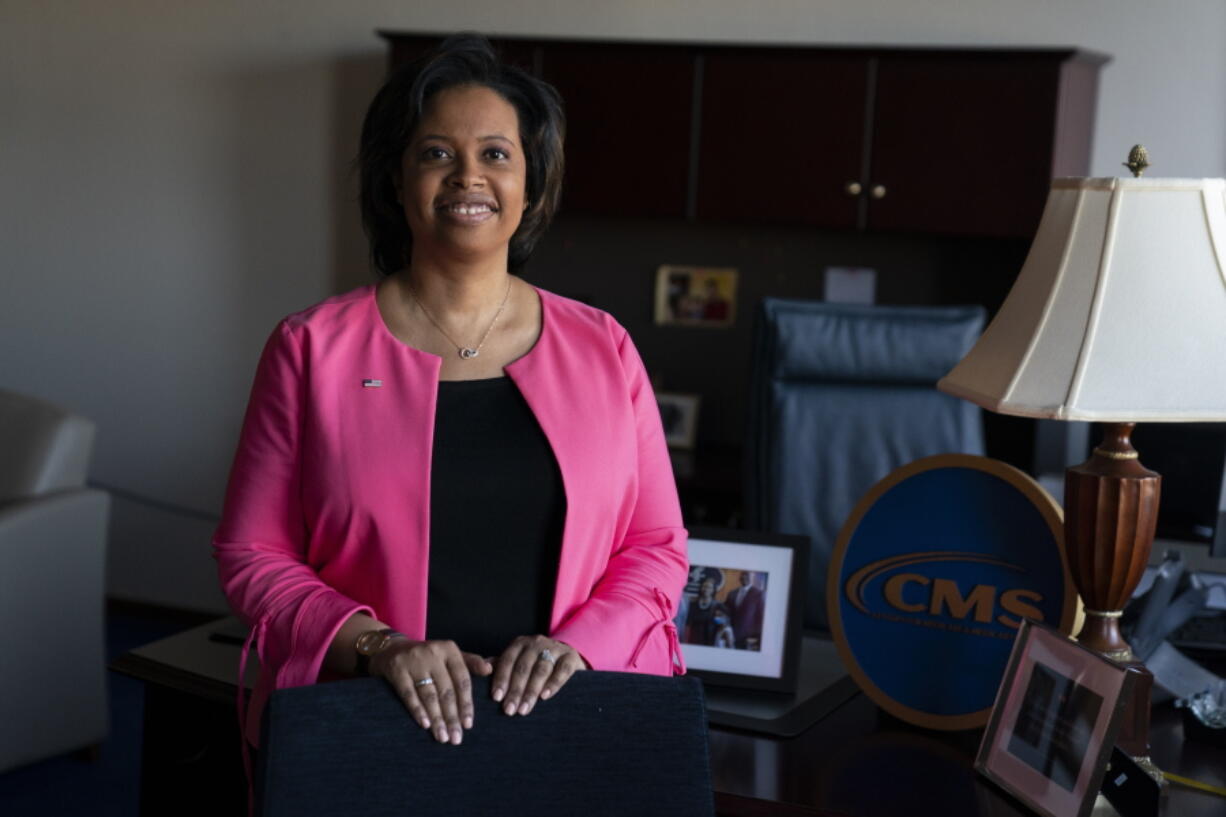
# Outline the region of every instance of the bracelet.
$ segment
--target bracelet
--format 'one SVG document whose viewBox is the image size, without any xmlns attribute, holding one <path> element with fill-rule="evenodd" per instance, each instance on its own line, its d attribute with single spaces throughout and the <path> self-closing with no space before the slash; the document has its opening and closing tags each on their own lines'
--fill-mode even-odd
<svg viewBox="0 0 1226 817">
<path fill-rule="evenodd" d="M 384 628 L 379 630 L 371 630 L 361 633 L 355 641 L 354 647 L 357 654 L 355 665 L 355 675 L 365 676 L 370 674 L 370 658 L 386 649 L 395 638 L 408 638 L 404 634 L 391 628 Z"/>
</svg>

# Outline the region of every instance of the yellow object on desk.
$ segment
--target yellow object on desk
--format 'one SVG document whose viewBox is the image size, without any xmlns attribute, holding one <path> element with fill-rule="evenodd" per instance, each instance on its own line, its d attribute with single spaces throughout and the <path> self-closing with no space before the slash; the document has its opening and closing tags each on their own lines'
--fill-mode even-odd
<svg viewBox="0 0 1226 817">
<path fill-rule="evenodd" d="M 1222 797 L 1226 797 L 1226 787 L 1218 786 L 1201 782 L 1190 778 L 1164 771 L 1162 776 L 1172 782 L 1183 786 L 1214 794 Z"/>
</svg>

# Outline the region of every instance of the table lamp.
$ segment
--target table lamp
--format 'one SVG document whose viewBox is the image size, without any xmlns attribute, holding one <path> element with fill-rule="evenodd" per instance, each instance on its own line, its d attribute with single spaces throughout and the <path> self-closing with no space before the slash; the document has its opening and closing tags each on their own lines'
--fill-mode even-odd
<svg viewBox="0 0 1226 817">
<path fill-rule="evenodd" d="M 1126 164 L 1137 178 L 1055 178 L 1042 218 L 1025 264 L 1004 304 L 972 350 L 937 386 L 941 390 L 1000 413 L 1048 419 L 1105 423 L 1104 437 L 1087 462 L 1067 469 L 1065 481 L 1065 546 L 1071 574 L 1085 606 L 1085 624 L 1076 639 L 1084 645 L 1142 672 L 1133 714 L 1117 742 L 1132 755 L 1147 761 L 1150 676 L 1120 633 L 1119 618 L 1148 564 L 1159 507 L 1160 477 L 1142 465 L 1129 439 L 1136 422 L 1226 421 L 1226 180 L 1139 178 L 1147 163 L 1145 149 L 1136 145 Z"/>
</svg>

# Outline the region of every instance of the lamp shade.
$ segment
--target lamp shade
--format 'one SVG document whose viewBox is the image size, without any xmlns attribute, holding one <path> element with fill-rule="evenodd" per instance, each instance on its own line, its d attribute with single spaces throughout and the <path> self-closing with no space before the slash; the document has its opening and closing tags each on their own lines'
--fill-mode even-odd
<svg viewBox="0 0 1226 817">
<path fill-rule="evenodd" d="M 968 355 L 937 384 L 939 389 L 1000 413 L 1056 419 L 1113 422 L 1226 420 L 1226 179 L 1065 178 L 1054 180 L 1039 229 L 1021 273 L 997 315 Z"/>
</svg>

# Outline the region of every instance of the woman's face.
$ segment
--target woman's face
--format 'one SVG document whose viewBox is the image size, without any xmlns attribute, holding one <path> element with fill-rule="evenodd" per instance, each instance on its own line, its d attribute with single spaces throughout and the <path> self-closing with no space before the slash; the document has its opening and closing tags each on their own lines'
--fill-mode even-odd
<svg viewBox="0 0 1226 817">
<path fill-rule="evenodd" d="M 520 141 L 518 117 L 515 108 L 495 91 L 483 86 L 466 85 L 440 91 L 430 99 L 402 158 L 399 191 L 407 222 L 413 237 L 413 255 L 438 253 L 475 261 L 492 254 L 504 254 L 525 210 L 526 161 Z"/>
<path fill-rule="evenodd" d="M 708 578 L 703 580 L 700 586 L 700 596 L 704 598 L 709 598 L 713 596 L 715 589 L 715 584 L 713 579 Z"/>
</svg>

